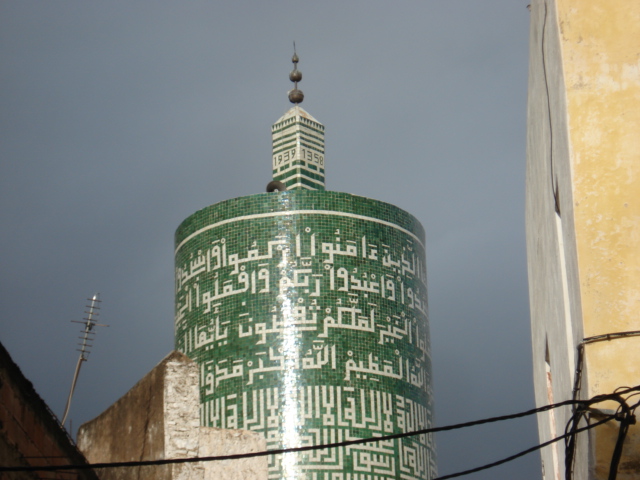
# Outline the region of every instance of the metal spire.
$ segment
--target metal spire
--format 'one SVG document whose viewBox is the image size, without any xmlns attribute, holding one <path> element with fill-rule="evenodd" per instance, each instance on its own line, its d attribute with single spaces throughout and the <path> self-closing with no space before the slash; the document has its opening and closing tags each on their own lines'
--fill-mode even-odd
<svg viewBox="0 0 640 480">
<path fill-rule="evenodd" d="M 288 97 L 291 103 L 298 104 L 303 102 L 304 96 L 303 92 L 298 89 L 298 83 L 302 78 L 302 74 L 297 68 L 297 64 L 299 61 L 296 51 L 295 44 L 294 40 L 294 53 L 292 58 L 292 62 L 294 65 L 294 69 L 290 72 L 289 77 L 292 82 L 294 82 L 294 88 L 289 92 Z"/>
</svg>

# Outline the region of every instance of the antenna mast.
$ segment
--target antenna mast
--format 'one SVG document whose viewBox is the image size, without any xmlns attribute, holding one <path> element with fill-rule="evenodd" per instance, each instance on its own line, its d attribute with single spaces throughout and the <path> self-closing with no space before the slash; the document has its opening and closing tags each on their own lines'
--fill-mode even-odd
<svg viewBox="0 0 640 480">
<path fill-rule="evenodd" d="M 106 325 L 96 323 L 96 318 L 98 317 L 100 309 L 98 305 L 101 301 L 97 292 L 92 298 L 86 299 L 91 303 L 85 307 L 89 310 L 84 312 L 87 316 L 83 318 L 83 321 L 78 321 L 72 320 L 73 323 L 79 323 L 84 324 L 84 329 L 81 330 L 82 336 L 78 337 L 81 341 L 78 345 L 81 347 L 78 350 L 80 353 L 73 378 L 71 387 L 63 416 L 61 423 L 64 426 L 70 407 L 72 398 L 79 374 L 82 363 L 87 360 L 92 344 L 88 343 L 94 340 L 95 331 L 93 331 L 93 326 L 102 326 L 109 327 Z"/>
</svg>

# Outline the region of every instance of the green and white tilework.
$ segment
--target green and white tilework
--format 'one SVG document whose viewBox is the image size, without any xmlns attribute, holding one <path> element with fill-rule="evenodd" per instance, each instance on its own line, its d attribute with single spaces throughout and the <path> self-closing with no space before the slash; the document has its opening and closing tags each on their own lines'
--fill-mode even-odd
<svg viewBox="0 0 640 480">
<path fill-rule="evenodd" d="M 175 271 L 175 347 L 195 360 L 200 367 L 202 425 L 224 428 L 238 428 L 261 432 L 267 439 L 269 449 L 314 445 L 416 430 L 432 426 L 431 366 L 427 311 L 424 229 L 412 215 L 390 204 L 339 192 L 298 190 L 254 195 L 225 201 L 199 211 L 187 218 L 176 231 Z M 435 454 L 431 435 L 310 452 L 269 456 L 269 479 L 341 480 L 426 479 L 435 475 Z"/>
<path fill-rule="evenodd" d="M 273 179 L 281 182 L 290 190 L 300 189 L 317 190 L 325 190 L 325 154 L 324 126 L 301 107 L 297 105 L 287 111 L 272 127 L 272 157 Z"/>
</svg>

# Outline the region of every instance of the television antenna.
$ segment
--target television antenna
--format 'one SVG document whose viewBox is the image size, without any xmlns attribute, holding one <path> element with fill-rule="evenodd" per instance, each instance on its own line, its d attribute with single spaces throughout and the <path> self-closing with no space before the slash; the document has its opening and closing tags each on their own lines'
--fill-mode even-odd
<svg viewBox="0 0 640 480">
<path fill-rule="evenodd" d="M 88 360 L 89 353 L 92 346 L 89 342 L 93 342 L 95 333 L 94 328 L 96 326 L 108 327 L 108 325 L 99 324 L 95 321 L 99 314 L 101 300 L 99 298 L 99 293 L 95 293 L 92 298 L 86 300 L 91 303 L 85 307 L 85 316 L 82 321 L 71 320 L 74 323 L 80 323 L 84 325 L 83 331 L 81 329 L 82 336 L 78 337 L 81 341 L 78 345 L 81 348 L 77 349 L 80 353 L 74 374 L 71 387 L 67 401 L 61 424 L 64 425 L 70 408 L 72 398 L 79 374 L 82 363 Z"/>
</svg>

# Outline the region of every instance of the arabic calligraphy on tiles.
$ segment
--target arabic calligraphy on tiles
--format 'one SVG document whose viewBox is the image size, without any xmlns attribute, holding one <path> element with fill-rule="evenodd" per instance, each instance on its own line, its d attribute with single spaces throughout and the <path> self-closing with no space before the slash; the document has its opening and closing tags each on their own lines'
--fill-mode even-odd
<svg viewBox="0 0 640 480">
<path fill-rule="evenodd" d="M 311 297 L 319 297 L 323 294 L 322 287 L 331 291 L 348 292 L 352 297 L 348 303 L 356 304 L 372 295 L 403 304 L 426 315 L 426 273 L 421 256 L 415 254 L 413 244 L 408 240 L 399 252 L 391 250 L 389 245 L 369 244 L 365 235 L 360 238 L 360 252 L 356 240 L 346 240 L 345 245 L 340 243 L 340 236 L 335 243 L 322 242 L 317 249 L 316 234 L 295 234 L 295 245 L 285 236 L 268 241 L 261 255 L 257 240 L 253 242 L 241 258 L 239 253 L 228 253 L 226 238 L 215 239 L 210 247 L 190 254 L 190 258 L 176 268 L 176 294 L 183 293 L 177 305 L 176 324 L 180 325 L 186 312 L 205 304 L 208 314 L 212 303 L 233 296 L 249 292 L 253 294 L 277 291 L 280 295 L 292 288 Z M 347 268 L 337 265 L 339 257 L 353 259 L 358 264 L 365 264 L 365 268 Z M 213 275 L 213 289 L 203 290 L 198 283 L 202 275 Z M 269 268 L 275 260 L 282 269 L 276 283 L 272 284 Z M 316 272 L 310 267 L 321 261 L 325 272 Z M 308 237 L 308 248 L 303 248 L 304 242 Z M 383 270 L 379 274 L 370 270 Z M 341 235 L 338 228 L 335 235 Z M 382 247 L 383 255 L 378 254 Z"/>
<path fill-rule="evenodd" d="M 341 237 L 336 237 L 335 242 L 319 242 L 308 226 L 303 234 L 296 234 L 292 242 L 287 236 L 267 241 L 262 251 L 256 240 L 241 254 L 230 250 L 225 238 L 213 239 L 211 247 L 191 253 L 189 259 L 176 268 L 176 326 L 181 342 L 180 347 L 185 353 L 227 345 L 230 335 L 238 339 L 254 337 L 256 346 L 267 344 L 268 338 L 282 334 L 286 328 L 296 327 L 298 332 L 316 332 L 316 342 L 328 341 L 335 330 L 349 330 L 375 335 L 380 345 L 393 344 L 402 340 L 417 346 L 424 356 L 428 356 L 425 327 L 426 323 L 425 272 L 423 263 L 408 239 L 397 252 L 384 243 L 378 245 L 368 242 L 366 236 L 340 243 Z M 352 372 L 362 375 L 379 375 L 401 379 L 406 373 L 407 381 L 418 386 L 425 384 L 420 375 L 413 374 L 407 360 L 374 360 L 370 354 L 357 362 L 354 358 L 344 359 L 345 380 L 349 380 Z M 251 311 L 246 300 L 265 294 L 270 301 L 269 313 Z M 311 348 L 295 368 L 311 369 L 323 367 L 328 361 L 314 360 Z M 187 317 L 194 313 L 199 317 L 206 314 L 210 319 L 206 322 L 186 322 Z M 332 368 L 336 369 L 335 346 L 314 344 L 312 348 L 333 349 Z M 294 302 L 284 315 L 282 309 L 283 296 Z M 237 297 L 244 301 L 229 306 L 228 301 Z M 352 265 L 342 266 L 339 261 L 350 258 Z M 245 365 L 239 365 L 235 371 L 244 373 Z M 396 304 L 390 309 L 384 307 L 383 302 Z M 277 366 L 266 367 L 273 371 L 283 367 Z M 234 320 L 229 313 L 238 315 Z M 257 364 L 264 364 L 261 357 Z"/>
<path fill-rule="evenodd" d="M 206 402 L 203 406 L 203 413 L 206 423 L 225 428 L 241 428 L 262 431 L 281 422 L 280 414 L 286 394 L 299 406 L 301 418 L 317 423 L 317 427 L 301 432 L 299 446 L 319 445 L 363 438 L 349 432 L 355 429 L 367 430 L 373 435 L 385 435 L 395 432 L 396 423 L 400 424 L 403 431 L 414 431 L 431 426 L 431 410 L 400 395 L 376 390 L 366 391 L 352 387 L 317 385 L 303 387 L 292 392 L 283 392 L 277 387 L 265 388 L 239 394 L 232 394 Z M 303 471 L 316 470 L 309 478 L 324 479 L 341 479 L 366 478 L 343 473 L 348 462 L 352 467 L 353 471 L 379 475 L 378 479 L 384 478 L 423 479 L 435 471 L 434 444 L 431 435 L 422 435 L 413 439 L 396 440 L 309 452 L 305 459 Z M 267 436 L 268 448 L 276 448 L 279 440 L 273 429 Z M 270 457 L 270 470 L 278 472 L 281 456 Z M 248 412 L 244 420 L 239 414 L 240 410 Z M 332 471 L 331 476 L 321 474 L 323 470 Z"/>
<path fill-rule="evenodd" d="M 233 221 L 195 236 L 181 248 L 176 260 L 176 346 L 200 364 L 203 423 L 214 427 L 250 429 L 263 432 L 271 449 L 291 445 L 291 428 L 298 432 L 294 445 L 317 443 L 316 435 L 331 438 L 363 438 L 370 435 L 406 431 L 419 424 L 423 428 L 430 425 L 430 373 L 424 252 L 409 234 L 376 223 L 333 216 L 329 221 L 297 218 Z M 367 472 L 386 479 L 401 471 L 404 479 L 421 478 L 434 467 L 430 437 L 394 441 L 390 452 L 376 451 L 381 445 L 335 450 L 335 463 L 313 460 L 315 454 L 308 454 L 300 464 L 301 471 L 314 472 L 309 478 L 323 479 L 324 471 L 336 473 L 337 465 L 342 465 L 342 471 Z M 270 458 L 270 475 L 278 478 L 279 458 Z M 401 405 L 406 405 L 420 422 L 409 421 Z M 294 422 L 282 412 L 297 416 Z"/>
</svg>

